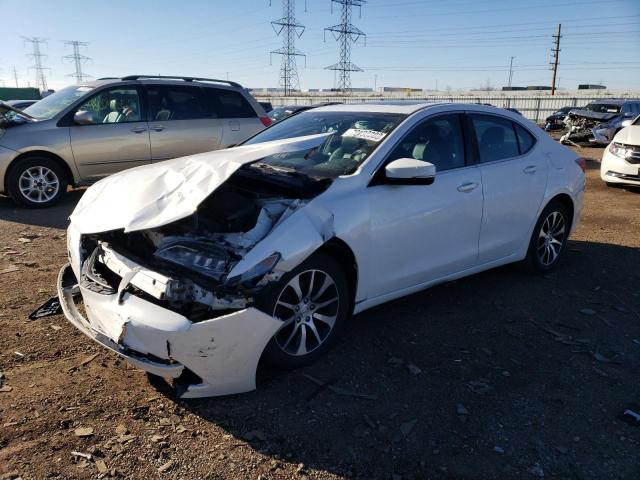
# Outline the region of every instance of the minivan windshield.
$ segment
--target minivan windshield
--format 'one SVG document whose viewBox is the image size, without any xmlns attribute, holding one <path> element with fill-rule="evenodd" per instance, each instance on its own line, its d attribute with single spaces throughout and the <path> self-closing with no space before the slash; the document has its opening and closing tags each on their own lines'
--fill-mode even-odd
<svg viewBox="0 0 640 480">
<path fill-rule="evenodd" d="M 272 155 L 256 163 L 256 167 L 274 167 L 283 171 L 291 171 L 317 177 L 330 178 L 353 173 L 395 127 L 407 117 L 403 114 L 360 112 L 324 112 L 316 110 L 309 110 L 285 119 L 275 124 L 246 141 L 245 145 L 322 133 L 330 133 L 322 145 L 309 151 L 288 153 Z"/>
<path fill-rule="evenodd" d="M 51 118 L 59 113 L 80 98 L 86 95 L 93 90 L 93 87 L 85 86 L 78 86 L 76 85 L 67 87 L 49 95 L 36 103 L 24 109 L 24 112 L 39 120 L 43 120 Z"/>
<path fill-rule="evenodd" d="M 587 110 L 600 113 L 620 113 L 621 109 L 621 105 L 614 104 L 596 103 L 591 103 L 584 107 Z"/>
</svg>

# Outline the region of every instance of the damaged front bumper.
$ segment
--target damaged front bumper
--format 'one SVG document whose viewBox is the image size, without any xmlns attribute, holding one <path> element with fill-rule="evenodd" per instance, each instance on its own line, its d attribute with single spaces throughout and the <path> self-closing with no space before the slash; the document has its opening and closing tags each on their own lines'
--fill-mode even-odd
<svg viewBox="0 0 640 480">
<path fill-rule="evenodd" d="M 258 362 L 266 345 L 281 326 L 282 322 L 254 308 L 248 308 L 204 321 L 194 322 L 179 314 L 127 292 L 108 294 L 98 293 L 80 285 L 71 267 L 68 263 L 60 271 L 58 279 L 58 293 L 64 314 L 73 325 L 93 340 L 123 357 L 133 366 L 162 377 L 175 379 L 176 390 L 180 398 L 193 398 L 241 393 L 256 389 L 255 378 Z M 81 314 L 75 299 L 78 291 L 86 313 L 86 317 Z"/>
</svg>

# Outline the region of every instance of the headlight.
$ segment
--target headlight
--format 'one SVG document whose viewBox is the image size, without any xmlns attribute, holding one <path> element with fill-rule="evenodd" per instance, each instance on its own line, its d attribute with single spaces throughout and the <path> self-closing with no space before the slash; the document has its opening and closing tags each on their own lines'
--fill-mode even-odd
<svg viewBox="0 0 640 480">
<path fill-rule="evenodd" d="M 626 159 L 628 155 L 632 154 L 631 153 L 631 150 L 626 146 L 622 144 L 614 142 L 610 144 L 609 149 L 610 153 L 622 159 Z"/>
<path fill-rule="evenodd" d="M 195 271 L 204 275 L 218 279 L 227 272 L 227 267 L 229 260 L 229 255 L 225 250 L 210 243 L 195 241 L 189 241 L 185 242 L 178 242 L 162 247 L 154 253 L 154 256 L 167 261 Z"/>
<path fill-rule="evenodd" d="M 243 285 L 244 286 L 252 286 L 265 276 L 267 274 L 271 272 L 281 258 L 281 253 L 276 252 L 258 263 L 239 276 L 233 277 L 227 280 L 226 284 L 229 286 Z"/>
</svg>

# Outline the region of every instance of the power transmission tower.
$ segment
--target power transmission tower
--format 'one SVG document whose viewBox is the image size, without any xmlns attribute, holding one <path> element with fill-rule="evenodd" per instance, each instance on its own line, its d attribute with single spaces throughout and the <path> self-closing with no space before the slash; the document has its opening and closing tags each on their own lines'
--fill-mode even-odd
<svg viewBox="0 0 640 480">
<path fill-rule="evenodd" d="M 351 23 L 352 7 L 361 7 L 367 0 L 331 0 L 331 6 L 333 10 L 333 2 L 341 4 L 341 23 L 324 29 L 326 34 L 327 31 L 331 32 L 340 45 L 340 58 L 338 62 L 325 68 L 338 72 L 338 78 L 336 88 L 344 92 L 351 90 L 351 72 L 359 72 L 364 71 L 359 67 L 351 62 L 351 44 L 357 42 L 360 37 L 366 38 L 366 34 L 356 27 Z"/>
<path fill-rule="evenodd" d="M 508 87 L 511 87 L 512 83 L 513 73 L 513 61 L 515 57 L 511 55 L 510 60 L 509 72 L 508 83 Z"/>
<path fill-rule="evenodd" d="M 34 65 L 28 68 L 36 70 L 36 88 L 40 87 L 42 91 L 48 90 L 44 70 L 51 70 L 48 68 L 43 66 L 43 60 L 48 56 L 41 52 L 41 45 L 46 45 L 46 39 L 38 37 L 23 37 L 24 41 L 32 44 L 32 53 L 26 55 L 34 59 Z"/>
<path fill-rule="evenodd" d="M 295 40 L 301 36 L 305 29 L 304 25 L 300 24 L 295 17 L 295 0 L 282 0 L 282 8 L 283 14 L 282 18 L 271 22 L 273 28 L 278 36 L 282 36 L 283 42 L 282 48 L 270 52 L 270 55 L 274 54 L 282 56 L 281 60 L 280 75 L 280 84 L 284 90 L 284 94 L 287 95 L 294 91 L 299 90 L 299 78 L 297 68 L 297 61 L 296 57 L 301 56 L 306 58 L 304 54 L 295 47 Z"/>
<path fill-rule="evenodd" d="M 87 46 L 89 43 L 85 42 L 74 41 L 73 41 L 64 41 L 65 45 L 71 45 L 73 49 L 73 54 L 67 55 L 62 57 L 64 61 L 64 59 L 69 59 L 74 61 L 75 67 L 75 73 L 69 74 L 67 76 L 75 77 L 77 83 L 80 83 L 92 75 L 85 74 L 82 70 L 82 65 L 90 60 L 90 57 L 85 56 L 80 53 L 80 46 Z"/>
<path fill-rule="evenodd" d="M 19 86 L 18 81 L 18 79 L 17 71 L 14 65 L 13 67 L 13 72 L 15 83 L 16 88 L 20 87 Z"/>
<path fill-rule="evenodd" d="M 551 63 L 553 72 L 551 90 L 551 96 L 555 95 L 556 85 L 556 79 L 559 57 L 560 48 L 561 30 L 561 24 L 558 24 L 557 33 L 553 35 L 554 41 L 554 48 L 552 48 L 552 61 Z"/>
</svg>

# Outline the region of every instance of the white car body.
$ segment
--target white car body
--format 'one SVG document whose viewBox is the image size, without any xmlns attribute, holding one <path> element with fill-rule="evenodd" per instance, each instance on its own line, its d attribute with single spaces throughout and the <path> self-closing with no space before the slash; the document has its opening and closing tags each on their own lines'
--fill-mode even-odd
<svg viewBox="0 0 640 480">
<path fill-rule="evenodd" d="M 622 129 L 615 135 L 610 145 L 605 149 L 601 163 L 601 179 L 610 184 L 640 186 L 640 116 L 633 124 Z"/>
<path fill-rule="evenodd" d="M 357 273 L 354 279 L 352 308 L 353 314 L 430 286 L 524 259 L 538 218 L 551 199 L 560 199 L 571 212 L 571 231 L 579 221 L 586 179 L 572 151 L 554 142 L 544 131 L 518 114 L 491 107 L 463 104 L 425 104 L 417 105 L 339 105 L 317 108 L 314 112 L 383 112 L 407 115 L 405 119 L 388 134 L 352 174 L 337 176 L 323 192 L 308 201 L 291 201 L 276 220 L 266 221 L 262 213 L 255 228 L 239 236 L 249 247 L 226 278 L 241 277 L 277 251 L 279 260 L 261 283 L 276 281 L 319 249 L 338 244 L 352 255 Z M 71 217 L 68 235 L 69 264 L 60 271 L 58 290 L 65 315 L 81 331 L 143 370 L 165 377 L 177 378 L 187 369 L 202 380 L 186 386 L 182 399 L 245 392 L 255 388 L 255 373 L 262 351 L 283 322 L 256 308 L 248 298 L 231 299 L 232 313 L 197 322 L 149 300 L 162 298 L 170 290 L 172 279 L 125 256 L 105 243 L 99 260 L 121 280 L 116 292 L 99 294 L 78 284 L 88 252 L 82 250 L 83 236 L 118 230 L 133 232 L 173 223 L 193 214 L 203 200 L 219 188 L 242 166 L 272 153 L 312 147 L 325 141 L 324 134 L 243 146 L 134 169 L 105 178 L 87 191 Z M 501 116 L 523 127 L 535 137 L 535 145 L 525 154 L 504 160 L 473 164 L 437 173 L 432 185 L 374 185 L 372 179 L 399 140 L 420 121 L 448 113 L 474 113 Z M 73 301 L 80 293 L 88 316 L 83 318 Z M 136 295 L 126 288 L 131 285 L 146 295 Z"/>
</svg>

